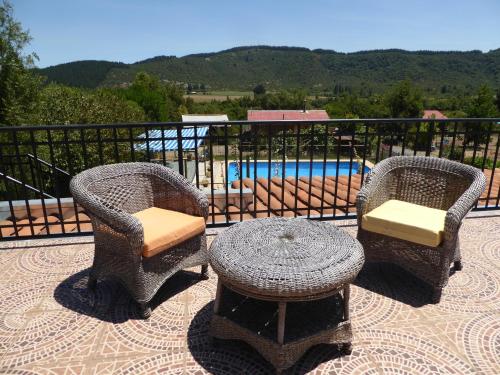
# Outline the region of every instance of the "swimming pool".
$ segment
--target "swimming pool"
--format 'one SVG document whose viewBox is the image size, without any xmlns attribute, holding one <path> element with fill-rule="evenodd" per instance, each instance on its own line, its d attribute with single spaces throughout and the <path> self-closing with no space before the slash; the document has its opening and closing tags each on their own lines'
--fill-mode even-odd
<svg viewBox="0 0 500 375">
<path fill-rule="evenodd" d="M 242 164 L 242 172 L 243 178 L 247 177 L 254 178 L 254 166 L 257 165 L 257 177 L 268 178 L 269 167 L 271 170 L 271 177 L 282 177 L 284 171 L 284 177 L 296 177 L 297 161 L 286 162 L 283 169 L 283 163 L 279 162 L 273 162 L 269 163 L 265 161 L 259 161 L 255 163 L 251 161 L 249 167 L 245 161 Z M 236 180 L 240 179 L 236 162 L 232 162 L 228 164 L 228 183 L 231 183 Z M 310 173 L 310 161 L 304 161 L 302 162 L 298 162 L 298 177 L 309 177 Z M 323 167 L 324 163 L 321 161 L 313 161 L 312 166 L 312 176 L 323 176 Z M 335 176 L 336 174 L 337 162 L 331 161 L 327 161 L 325 175 L 328 176 Z M 339 162 L 339 175 L 349 175 L 349 169 L 350 163 L 348 162 Z M 356 174 L 358 170 L 358 162 L 352 162 L 351 174 Z M 365 166 L 365 173 L 371 170 Z"/>
</svg>

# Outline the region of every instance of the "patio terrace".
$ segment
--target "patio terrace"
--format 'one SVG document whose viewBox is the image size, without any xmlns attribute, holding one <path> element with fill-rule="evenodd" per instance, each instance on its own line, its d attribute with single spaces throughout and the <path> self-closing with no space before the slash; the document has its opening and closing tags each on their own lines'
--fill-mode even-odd
<svg viewBox="0 0 500 375">
<path fill-rule="evenodd" d="M 9 241 L 0 243 L 0 374 L 120 374 L 130 373 L 199 374 L 273 374 L 272 368 L 253 349 L 239 342 L 224 342 L 216 348 L 211 345 L 207 334 L 216 288 L 216 277 L 212 271 L 208 281 L 199 281 L 195 274 L 188 271 L 179 273 L 166 283 L 155 300 L 152 316 L 146 321 L 139 319 L 135 304 L 118 284 L 107 280 L 99 284 L 96 295 L 87 293 L 86 283 L 93 252 L 93 238 L 89 236 Z M 351 313 L 354 333 L 353 354 L 342 358 L 332 346 L 319 346 L 312 349 L 286 373 L 341 374 L 500 374 L 500 217 L 498 211 L 472 213 L 464 222 L 460 235 L 464 269 L 452 276 L 439 304 L 429 304 L 431 294 L 425 286 L 402 271 L 388 266 L 371 265 L 362 271 L 351 291 Z M 343 220 L 329 223 L 341 226 L 352 235 L 356 234 L 355 220 Z M 214 237 L 216 229 L 211 229 L 210 242 Z"/>
</svg>

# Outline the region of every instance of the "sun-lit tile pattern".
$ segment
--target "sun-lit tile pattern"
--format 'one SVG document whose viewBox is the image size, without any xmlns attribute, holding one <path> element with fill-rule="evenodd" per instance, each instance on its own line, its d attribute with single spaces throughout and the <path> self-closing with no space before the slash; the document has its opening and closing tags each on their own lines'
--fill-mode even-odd
<svg viewBox="0 0 500 375">
<path fill-rule="evenodd" d="M 153 313 L 149 320 L 140 320 L 135 306 L 121 286 L 111 281 L 100 282 L 95 294 L 89 292 L 86 286 L 93 248 L 92 237 L 30 240 L 0 243 L 0 374 L 222 374 L 273 374 L 273 368 L 254 350 L 242 342 L 221 342 L 215 347 L 207 335 L 216 287 L 216 275 L 210 270 L 210 280 L 199 281 L 196 268 L 179 273 L 167 282 L 153 302 Z M 286 372 L 290 374 L 500 374 L 500 216 L 466 219 L 461 230 L 461 241 L 464 269 L 452 275 L 439 305 L 429 304 L 431 294 L 426 286 L 403 271 L 389 265 L 367 265 L 352 287 L 351 308 L 354 334 L 353 353 L 345 358 L 332 346 L 322 345 L 310 349 L 297 364 Z M 355 236 L 356 228 L 354 221 L 337 221 L 336 223 Z"/>
</svg>

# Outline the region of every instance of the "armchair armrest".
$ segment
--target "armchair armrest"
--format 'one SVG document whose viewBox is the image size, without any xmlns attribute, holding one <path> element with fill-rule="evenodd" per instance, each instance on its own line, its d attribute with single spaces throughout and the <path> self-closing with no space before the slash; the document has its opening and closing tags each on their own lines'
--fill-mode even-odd
<svg viewBox="0 0 500 375">
<path fill-rule="evenodd" d="M 391 169 L 388 163 L 380 162 L 367 174 L 365 181 L 356 198 L 356 202 L 358 225 L 361 225 L 361 220 L 363 215 L 389 200 L 389 190 L 387 184 L 387 175 Z"/>
<path fill-rule="evenodd" d="M 484 191 L 486 186 L 486 176 L 478 169 L 473 182 L 469 187 L 448 210 L 445 219 L 445 241 L 453 241 L 457 234 L 463 219 L 471 209 Z"/>
<path fill-rule="evenodd" d="M 208 208 L 209 204 L 208 199 L 205 194 L 197 188 L 185 178 L 176 172 L 162 166 L 155 165 L 152 172 L 164 183 L 162 187 L 159 191 L 153 191 L 155 198 L 155 205 L 161 208 L 174 210 L 196 216 L 203 217 L 206 221 L 208 217 Z M 174 199 L 169 199 L 169 191 L 171 194 L 174 189 Z"/>
<path fill-rule="evenodd" d="M 143 229 L 138 219 L 121 209 L 112 206 L 96 195 L 81 187 L 82 186 L 78 176 L 77 176 L 70 181 L 70 190 L 76 202 L 84 208 L 88 215 L 92 218 L 93 216 L 99 221 L 107 225 L 114 231 L 122 234 L 130 238 L 140 239 L 141 244 L 143 241 Z"/>
</svg>

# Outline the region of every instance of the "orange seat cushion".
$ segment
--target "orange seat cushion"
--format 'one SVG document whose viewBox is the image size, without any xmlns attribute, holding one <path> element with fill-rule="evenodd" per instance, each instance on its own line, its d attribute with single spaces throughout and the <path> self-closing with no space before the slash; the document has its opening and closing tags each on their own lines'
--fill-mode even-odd
<svg viewBox="0 0 500 375">
<path fill-rule="evenodd" d="M 144 246 L 142 255 L 145 257 L 151 257 L 159 253 L 169 249 L 197 235 L 202 234 L 205 230 L 205 221 L 203 217 L 197 217 L 179 212 L 152 207 L 132 214 L 142 223 L 144 234 Z"/>
</svg>

